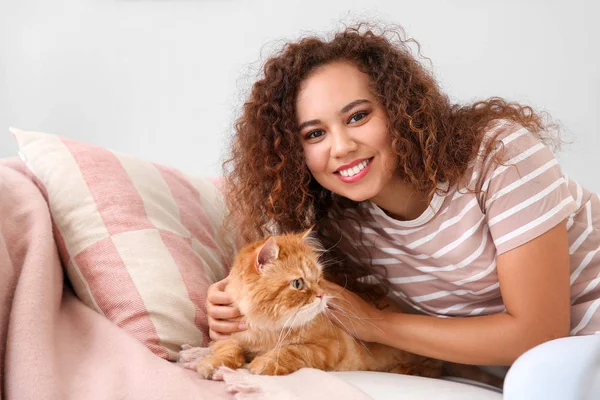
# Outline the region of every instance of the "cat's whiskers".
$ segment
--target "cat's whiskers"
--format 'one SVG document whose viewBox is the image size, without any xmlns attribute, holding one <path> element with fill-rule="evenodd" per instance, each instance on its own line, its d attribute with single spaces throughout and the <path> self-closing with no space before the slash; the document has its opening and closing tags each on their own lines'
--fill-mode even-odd
<svg viewBox="0 0 600 400">
<path fill-rule="evenodd" d="M 296 327 L 296 320 L 301 316 L 311 311 L 319 305 L 317 304 L 311 303 L 300 308 L 296 313 L 291 315 L 284 323 L 282 328 L 277 342 L 273 350 L 277 350 L 275 364 L 276 362 L 276 371 L 279 366 L 279 362 L 278 361 L 281 348 L 283 344 L 291 332 L 295 329 L 303 329 L 315 318 L 305 319 L 302 322 L 300 326 Z M 287 322 L 292 318 L 294 318 L 288 326 Z"/>
<path fill-rule="evenodd" d="M 295 322 L 298 317 L 298 314 L 296 314 L 294 315 L 294 319 L 292 322 L 289 326 L 287 330 L 287 332 L 283 338 L 282 341 L 283 344 L 283 342 L 291 332 L 294 328 L 295 326 Z"/>
<path fill-rule="evenodd" d="M 342 235 L 341 234 L 337 242 L 328 248 L 326 249 L 318 249 L 321 251 L 318 251 L 319 255 L 319 263 L 322 267 L 323 272 L 324 271 L 332 265 L 333 265 L 342 261 L 341 259 L 338 259 L 331 257 L 327 260 L 323 260 L 323 256 L 324 254 L 329 252 L 334 248 L 340 243 L 342 239 Z"/>
<path fill-rule="evenodd" d="M 362 345 L 368 353 L 372 356 L 374 355 L 371 352 L 365 344 L 365 343 L 358 339 L 357 336 L 358 336 L 356 330 L 354 335 L 350 332 L 344 323 L 334 314 L 331 311 L 327 310 L 327 313 L 337 320 L 342 326 L 342 327 L 354 341 Z"/>
<path fill-rule="evenodd" d="M 335 333 L 337 342 L 338 343 L 337 356 L 339 357 L 340 350 L 341 348 L 341 344 L 339 336 L 338 330 L 335 324 L 326 316 L 325 319 L 329 324 L 330 325 L 330 329 Z M 328 311 L 326 308 L 325 311 L 324 309 L 326 315 Z"/>
<path fill-rule="evenodd" d="M 278 339 L 277 343 L 275 347 L 275 349 L 282 339 L 283 333 L 286 329 L 288 326 L 287 327 L 287 322 L 295 316 L 297 315 L 295 314 L 291 314 L 286 320 L 282 326 Z"/>
<path fill-rule="evenodd" d="M 312 302 L 297 309 L 296 315 L 300 317 L 300 321 L 299 326 L 303 326 L 314 320 L 313 319 L 321 312 L 318 310 L 319 306 L 319 302 Z M 294 319 L 294 326 L 296 323 Z"/>
<path fill-rule="evenodd" d="M 338 241 L 334 244 L 328 248 L 327 249 L 323 249 L 323 253 L 329 252 L 331 250 L 337 246 L 341 241 L 343 236 L 340 234 Z"/>
<path fill-rule="evenodd" d="M 334 295 L 338 295 L 345 291 L 346 289 L 347 291 L 347 285 L 348 283 L 347 276 L 345 276 L 345 282 L 343 286 L 341 286 L 342 289 L 330 297 L 334 297 L 338 298 Z"/>
<path fill-rule="evenodd" d="M 339 305 L 334 308 L 338 309 L 343 310 L 352 315 L 358 319 L 362 321 L 370 323 L 370 324 L 377 328 L 375 325 L 369 322 L 369 320 L 379 320 L 382 318 L 377 318 L 359 317 L 357 314 L 349 312 L 351 311 Z M 341 297 L 335 296 L 327 296 L 330 298 L 337 299 L 335 300 L 343 301 L 351 305 L 354 310 L 357 311 L 355 307 L 353 306 L 351 302 Z"/>
<path fill-rule="evenodd" d="M 329 268 L 333 265 L 334 265 L 341 260 L 330 258 L 332 259 L 324 260 L 320 260 L 319 262 L 321 266 L 323 271 L 327 270 Z"/>
<path fill-rule="evenodd" d="M 358 321 L 362 323 L 366 323 L 383 333 L 383 331 L 378 326 L 371 322 L 371 320 L 378 320 L 381 318 L 373 318 L 361 317 L 340 305 L 335 306 L 335 310 L 346 317 L 353 324 L 353 319 Z M 333 296 L 329 296 L 332 298 L 345 301 L 350 304 L 350 302 L 342 298 L 337 297 Z"/>
<path fill-rule="evenodd" d="M 279 361 L 278 361 L 281 348 L 285 340 L 289 335 L 293 329 L 294 327 L 295 320 L 297 319 L 298 315 L 299 314 L 292 314 L 284 324 L 280 334 L 280 337 L 273 350 L 277 350 L 275 363 L 276 365 L 276 373 L 279 367 Z M 294 317 L 294 319 L 291 324 L 287 327 L 287 330 L 282 339 L 282 335 L 285 329 L 286 331 L 286 323 L 293 317 Z"/>
<path fill-rule="evenodd" d="M 354 333 L 352 336 L 358 338 L 358 332 L 355 325 L 354 326 L 354 321 L 353 321 L 351 316 L 350 316 L 345 312 L 343 310 L 339 310 L 339 311 L 347 320 L 350 324 L 352 328 Z M 341 323 L 342 321 L 336 316 L 335 316 L 337 320 Z"/>
<path fill-rule="evenodd" d="M 327 313 L 329 317 L 330 316 L 336 319 L 341 326 L 341 328 L 353 338 L 356 339 L 356 335 L 351 333 L 350 331 L 344 323 L 334 314 L 330 311 L 328 309 Z"/>
<path fill-rule="evenodd" d="M 352 315 L 347 311 L 343 309 L 339 309 L 339 311 L 350 323 L 353 329 L 355 334 L 351 336 L 353 336 L 355 340 L 359 340 L 360 342 L 366 350 L 370 352 L 366 347 L 364 344 L 364 342 L 357 338 L 359 337 L 358 332 L 355 325 L 355 321 L 353 319 L 360 321 L 358 322 L 362 322 L 361 318 L 353 314 Z M 335 318 L 341 323 L 342 323 L 340 319 L 336 316 L 334 315 Z M 378 329 L 383 333 L 380 328 L 377 327 L 371 323 L 374 327 Z M 369 321 L 364 321 L 364 322 L 368 322 Z"/>
<path fill-rule="evenodd" d="M 285 340 L 289 335 L 293 329 L 294 327 L 295 321 L 298 317 L 298 314 L 292 314 L 286 321 L 283 326 L 281 330 L 280 335 L 274 349 L 279 349 L 283 344 Z M 293 318 L 294 318 L 291 324 L 287 325 L 287 321 L 288 321 Z"/>
<path fill-rule="evenodd" d="M 349 300 L 345 299 L 345 298 L 334 295 L 328 295 L 328 298 L 332 298 L 338 300 L 343 301 L 350 305 L 351 306 L 356 309 Z M 339 294 L 338 292 L 337 294 Z"/>
</svg>

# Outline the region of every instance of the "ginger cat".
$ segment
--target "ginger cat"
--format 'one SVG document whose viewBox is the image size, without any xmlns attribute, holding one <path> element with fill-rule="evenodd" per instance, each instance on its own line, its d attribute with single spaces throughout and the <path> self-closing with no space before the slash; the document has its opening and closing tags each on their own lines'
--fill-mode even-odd
<svg viewBox="0 0 600 400">
<path fill-rule="evenodd" d="M 305 367 L 321 369 L 327 371 L 347 371 L 356 370 L 389 372 L 437 378 L 441 376 L 443 362 L 403 351 L 377 343 L 368 343 L 357 340 L 350 333 L 334 324 L 327 317 L 327 302 L 330 296 L 324 292 L 323 268 L 319 261 L 318 243 L 307 232 L 300 234 L 292 234 L 270 237 L 266 240 L 248 245 L 238 253 L 231 272 L 231 281 L 226 289 L 231 295 L 245 318 L 248 329 L 234 334 L 223 340 L 211 343 L 209 355 L 200 361 L 195 370 L 204 378 L 211 379 L 216 368 L 222 365 L 236 370 L 249 362 L 248 368 L 253 374 L 274 375 L 285 375 Z M 499 386 L 496 379 L 479 370 L 469 373 L 452 374 Z M 471 370 L 477 367 L 463 366 Z"/>
<path fill-rule="evenodd" d="M 323 290 L 322 268 L 314 241 L 307 232 L 303 234 L 293 234 L 271 237 L 264 241 L 249 245 L 238 253 L 231 274 L 232 279 L 227 288 L 234 298 L 234 302 L 245 316 L 248 330 L 233 334 L 227 339 L 211 343 L 211 354 L 198 363 L 197 370 L 204 378 L 211 378 L 216 368 L 222 365 L 235 369 L 241 367 L 249 360 L 249 370 L 254 374 L 277 375 L 289 374 L 305 366 L 330 371 L 364 370 L 393 372 L 433 377 L 440 377 L 442 362 L 374 343 L 364 343 L 357 340 L 344 330 L 333 324 L 326 316 L 328 295 Z"/>
</svg>

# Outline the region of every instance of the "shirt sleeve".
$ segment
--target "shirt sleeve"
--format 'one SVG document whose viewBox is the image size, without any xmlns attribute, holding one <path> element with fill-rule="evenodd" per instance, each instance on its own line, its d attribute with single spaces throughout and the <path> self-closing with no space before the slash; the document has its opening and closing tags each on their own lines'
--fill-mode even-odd
<svg viewBox="0 0 600 400">
<path fill-rule="evenodd" d="M 493 155 L 486 157 L 483 164 L 487 168 L 481 168 L 481 185 L 480 204 L 485 216 L 498 255 L 515 248 L 532 240 L 553 228 L 578 209 L 569 189 L 568 184 L 552 151 L 540 140 L 528 130 L 519 126 L 513 125 L 496 138 L 502 142 L 496 146 L 499 156 L 499 162 L 493 160 Z"/>
</svg>

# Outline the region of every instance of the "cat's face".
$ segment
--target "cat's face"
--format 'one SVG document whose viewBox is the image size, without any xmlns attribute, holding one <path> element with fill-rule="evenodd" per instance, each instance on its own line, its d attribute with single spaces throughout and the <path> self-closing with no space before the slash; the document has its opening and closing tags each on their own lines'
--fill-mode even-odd
<svg viewBox="0 0 600 400">
<path fill-rule="evenodd" d="M 262 243 L 243 250 L 238 262 L 253 263 L 240 270 L 246 275 L 243 280 L 246 286 L 245 295 L 239 302 L 240 308 L 250 323 L 260 328 L 278 330 L 284 327 L 299 327 L 312 320 L 327 308 L 327 299 L 324 292 L 324 280 L 322 276 L 322 267 L 318 260 L 318 254 L 311 240 L 305 233 L 272 237 Z"/>
</svg>

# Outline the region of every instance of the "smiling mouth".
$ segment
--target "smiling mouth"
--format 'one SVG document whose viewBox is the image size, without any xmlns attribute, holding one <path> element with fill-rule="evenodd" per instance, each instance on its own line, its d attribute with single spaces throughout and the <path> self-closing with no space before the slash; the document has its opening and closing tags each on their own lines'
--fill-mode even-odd
<svg viewBox="0 0 600 400">
<path fill-rule="evenodd" d="M 344 177 L 350 178 L 358 174 L 371 163 L 373 157 L 369 158 L 362 161 L 356 165 L 352 167 L 345 169 L 339 170 L 334 173 L 336 173 Z"/>
</svg>

